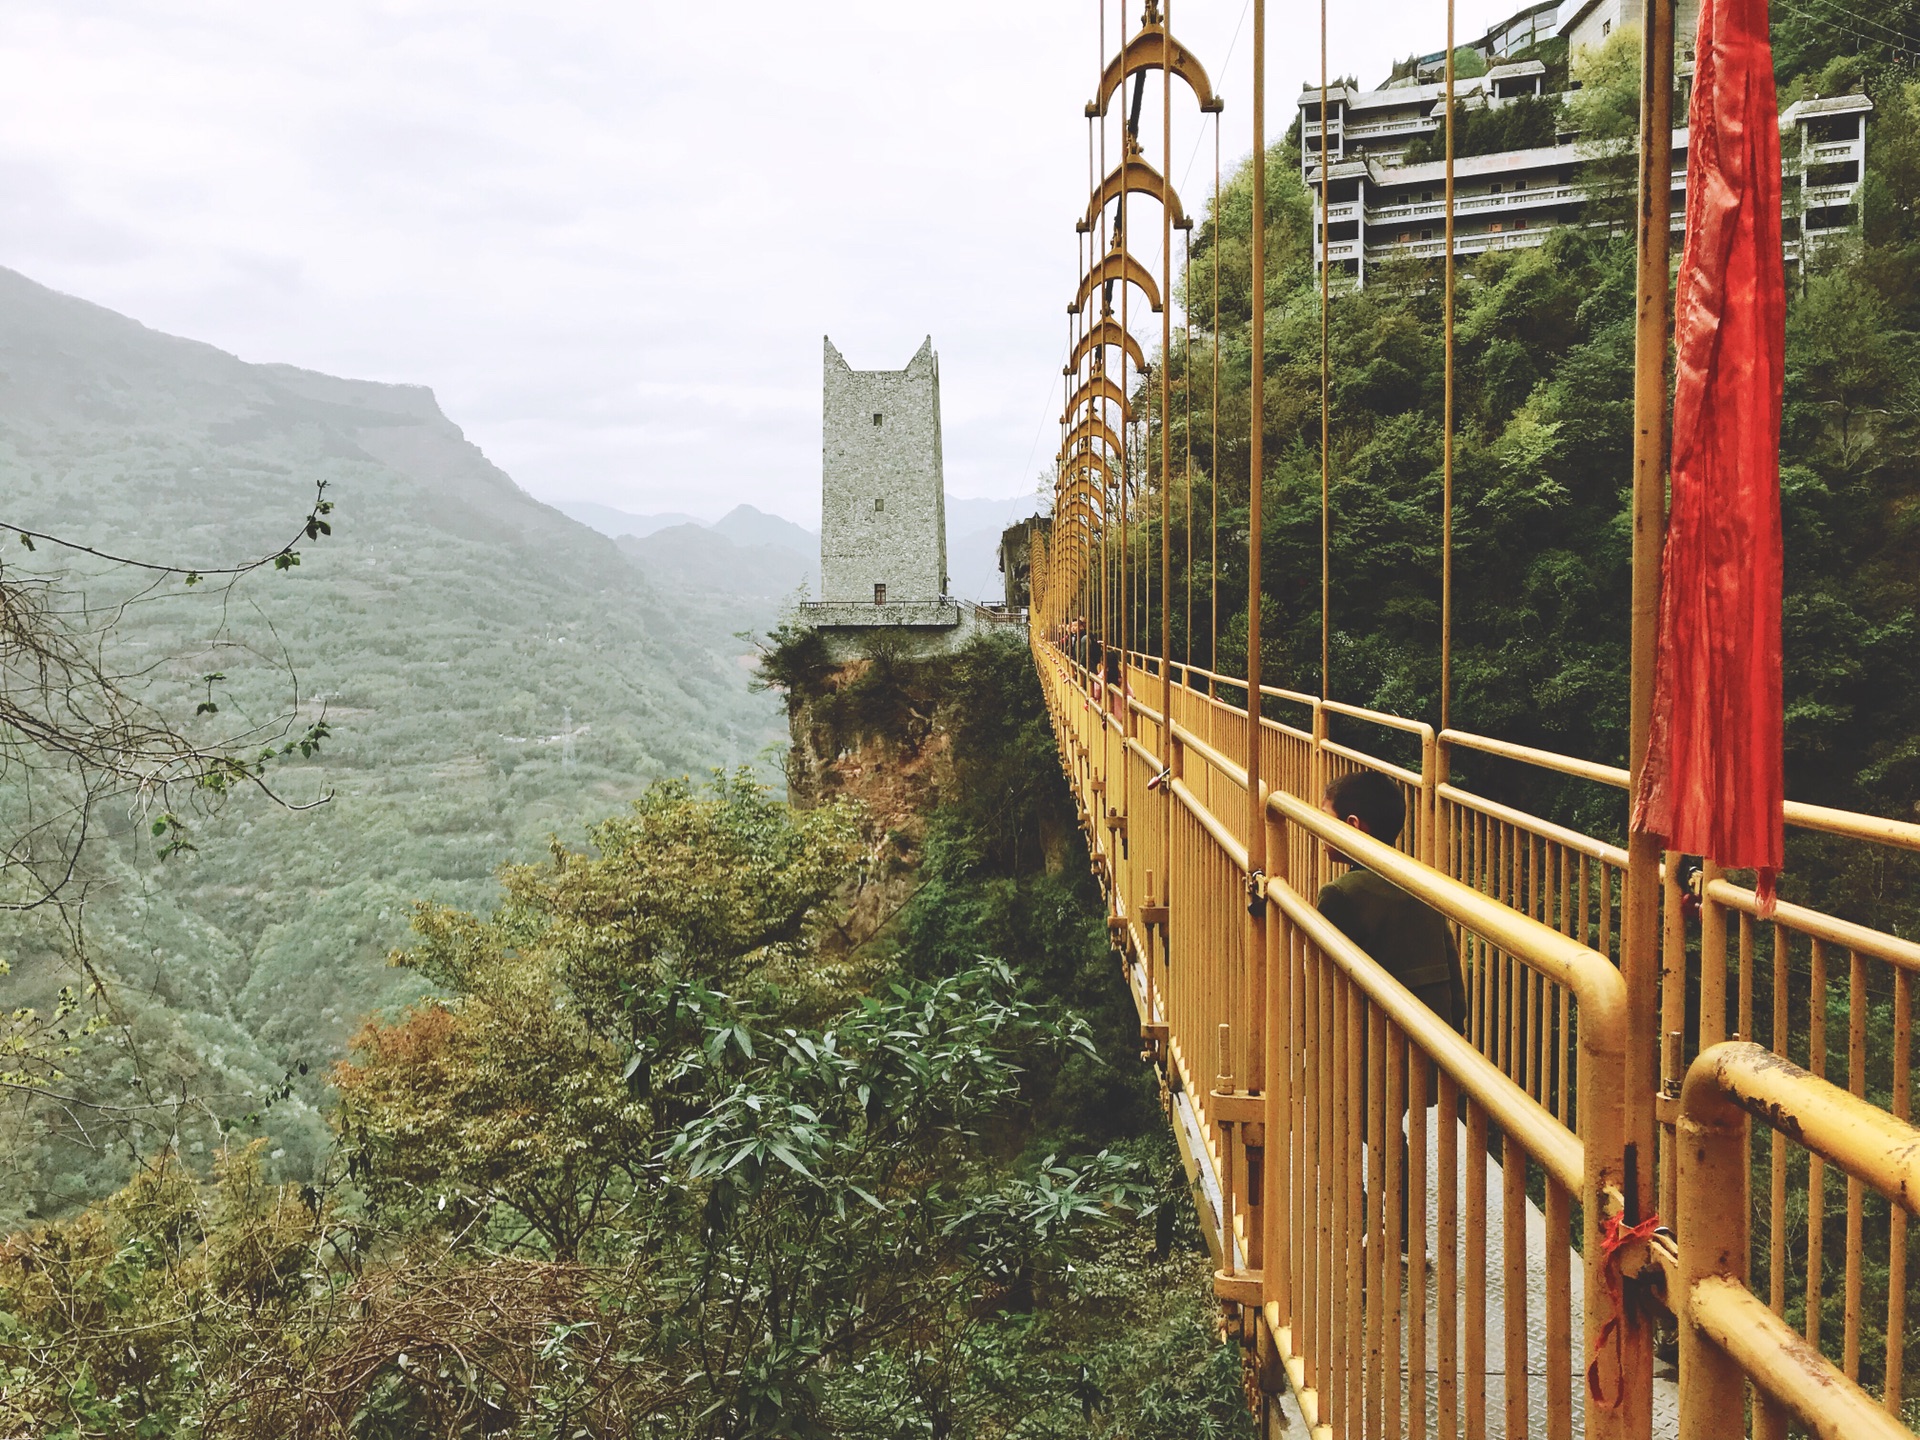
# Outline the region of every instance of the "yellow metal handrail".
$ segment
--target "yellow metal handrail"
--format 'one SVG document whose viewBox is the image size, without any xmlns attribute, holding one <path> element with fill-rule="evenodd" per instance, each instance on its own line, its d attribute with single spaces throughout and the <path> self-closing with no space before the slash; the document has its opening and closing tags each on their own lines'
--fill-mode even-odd
<svg viewBox="0 0 1920 1440">
<path fill-rule="evenodd" d="M 1215 1198 L 1206 1218 L 1223 1298 L 1243 1306 L 1291 1377 L 1312 1420 L 1342 1434 L 1399 1433 L 1398 1418 L 1449 1406 L 1470 1435 L 1484 1430 L 1490 1404 L 1504 1405 L 1508 1434 L 1520 1434 L 1537 1406 L 1552 1438 L 1573 1435 L 1578 1365 L 1612 1304 L 1594 1266 L 1602 1217 L 1620 1208 L 1625 1168 L 1618 1087 L 1627 1028 L 1621 977 L 1605 955 L 1330 817 L 1288 790 L 1267 791 L 1262 809 L 1272 875 L 1251 877 L 1242 833 L 1247 769 L 1180 715 L 1211 721 L 1175 688 L 1173 723 L 1139 696 L 1094 695 L 1089 674 L 1036 635 L 1035 656 L 1127 977 L 1147 1049 L 1167 1064 L 1170 1109 L 1201 1192 Z M 1310 899 L 1330 849 L 1351 857 L 1419 897 L 1518 975 L 1528 996 L 1567 995 L 1545 1034 L 1578 1052 L 1578 1116 L 1544 1105 L 1525 1065 L 1451 1029 L 1318 913 Z M 1584 1403 L 1587 1435 L 1629 1435 L 1645 1395 L 1618 1413 Z M 1265 956 L 1246 955 L 1248 901 L 1269 907 Z M 1428 1230 L 1435 1236 L 1436 1291 L 1427 1302 Z M 1404 1183 L 1422 1201 L 1401 1214 L 1391 1195 Z M 1526 1190 L 1529 1163 L 1544 1186 L 1536 1209 Z M 1430 1327 L 1440 1360 L 1430 1376 L 1425 1361 Z M 1313 740 L 1262 729 L 1269 743 Z"/>
<path fill-rule="evenodd" d="M 1688 1071 L 1680 1100 L 1677 1264 L 1669 1298 L 1679 1320 L 1681 1433 L 1685 1440 L 1734 1440 L 1745 1435 L 1745 1384 L 1755 1387 L 1755 1436 L 1785 1437 L 1789 1413 L 1828 1440 L 1910 1439 L 1912 1432 L 1896 1418 L 1900 1392 L 1901 1349 L 1890 1337 L 1885 1370 L 1886 1402 L 1877 1402 L 1749 1290 L 1750 1214 L 1747 1196 L 1750 1120 L 1757 1118 L 1772 1132 L 1775 1149 L 1785 1141 L 1803 1146 L 1856 1182 L 1870 1186 L 1909 1214 L 1920 1212 L 1920 1130 L 1755 1044 L 1725 1041 L 1704 1052 Z"/>
<path fill-rule="evenodd" d="M 1539 770 L 1625 790 L 1626 770 L 1457 729 L 1434 732 L 1417 721 L 1264 685 L 1262 694 L 1309 710 L 1311 733 L 1263 717 L 1266 742 L 1298 747 L 1291 767 L 1274 754 L 1263 769 L 1276 786 L 1313 801 L 1340 769 L 1369 768 L 1394 779 L 1406 798 L 1409 820 L 1401 848 L 1488 895 L 1618 960 L 1627 850 L 1477 794 L 1451 779 L 1451 756 L 1469 750 Z M 1770 918 L 1759 919 L 1754 894 L 1710 868 L 1699 884 L 1700 949 L 1690 955 L 1677 855 L 1662 866 L 1665 985 L 1658 1028 L 1663 1035 L 1695 1033 L 1700 1048 L 1732 1035 L 1752 1039 L 1757 1025 L 1778 1031 L 1775 1044 L 1804 1047 L 1811 1061 L 1858 1067 L 1853 1036 L 1865 1030 L 1867 994 L 1889 985 L 1878 965 L 1911 972 L 1920 956 L 1919 943 L 1801 905 L 1782 902 Z M 1509 1067 L 1524 1059 L 1528 1091 L 1570 1116 L 1575 1100 L 1552 1056 L 1525 1054 L 1541 1024 L 1530 1018 L 1543 1002 L 1555 1008 L 1547 1038 L 1572 1022 L 1558 1013 L 1559 997 L 1519 995 L 1520 1033 L 1506 992 L 1502 958 L 1466 941 L 1476 1036 Z M 1789 826 L 1898 849 L 1920 848 L 1920 825 L 1787 801 L 1784 814 Z M 1233 678 L 1174 662 L 1176 721 L 1189 705 L 1203 707 L 1210 742 L 1237 751 L 1244 746 L 1245 716 L 1190 684 L 1237 685 Z M 1328 737 L 1327 718 L 1336 714 L 1417 738 L 1421 746 L 1421 772 Z M 1826 976 L 1841 962 L 1848 970 L 1850 1016 L 1843 1048 L 1828 1044 L 1824 1009 L 1809 1002 L 1827 991 Z M 1672 1125 L 1662 1121 L 1658 1187 L 1648 1189 L 1662 1210 L 1673 1209 Z M 1677 1085 L 1686 1056 L 1668 1046 L 1668 1083 Z M 1696 975 L 1704 1007 L 1690 1012 L 1687 976 Z M 1910 1062 L 1903 1050 L 1893 1059 L 1903 1081 Z M 1772 1017 L 1764 1001 L 1773 990 Z"/>
</svg>

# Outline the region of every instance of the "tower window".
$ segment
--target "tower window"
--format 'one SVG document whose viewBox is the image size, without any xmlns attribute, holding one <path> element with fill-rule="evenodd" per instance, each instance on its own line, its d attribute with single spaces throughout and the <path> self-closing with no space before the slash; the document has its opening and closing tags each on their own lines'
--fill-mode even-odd
<svg viewBox="0 0 1920 1440">
<path fill-rule="evenodd" d="M 876 583 L 874 587 L 874 605 L 884 605 L 886 602 L 886 585 L 883 583 Z"/>
<path fill-rule="evenodd" d="M 874 501 L 873 509 L 877 513 L 884 511 L 884 497 L 877 497 Z"/>
<path fill-rule="evenodd" d="M 873 424 L 877 427 L 883 424 L 883 412 L 873 412 Z"/>
</svg>

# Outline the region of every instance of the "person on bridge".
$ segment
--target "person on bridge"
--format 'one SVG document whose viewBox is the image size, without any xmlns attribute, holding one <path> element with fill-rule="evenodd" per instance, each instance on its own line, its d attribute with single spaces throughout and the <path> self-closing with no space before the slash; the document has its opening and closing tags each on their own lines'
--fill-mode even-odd
<svg viewBox="0 0 1920 1440">
<path fill-rule="evenodd" d="M 1322 887 L 1317 902 L 1319 911 L 1455 1031 L 1463 1031 L 1467 1013 L 1467 997 L 1455 941 L 1446 920 L 1421 901 L 1335 850 L 1330 858 L 1350 866 L 1346 874 Z M 1368 770 L 1337 776 L 1328 786 L 1320 808 L 1358 830 L 1391 845 L 1405 824 L 1405 805 L 1399 787 L 1385 775 Z M 1408 1232 L 1409 1168 L 1404 1113 L 1388 1122 L 1399 1135 L 1399 1234 L 1403 1260 Z M 1437 1102 L 1437 1086 L 1431 1079 L 1425 1089 L 1429 1107 Z M 1367 1074 L 1368 1062 L 1363 1053 L 1361 1071 Z"/>
<path fill-rule="evenodd" d="M 1464 1028 L 1467 1000 L 1457 948 L 1449 925 L 1438 913 L 1390 882 L 1334 851 L 1331 858 L 1351 866 L 1345 874 L 1321 888 L 1316 905 L 1320 912 L 1456 1031 Z M 1365 769 L 1336 777 L 1327 788 L 1321 809 L 1383 843 L 1392 844 L 1405 824 L 1405 806 L 1399 787 L 1385 775 Z"/>
</svg>

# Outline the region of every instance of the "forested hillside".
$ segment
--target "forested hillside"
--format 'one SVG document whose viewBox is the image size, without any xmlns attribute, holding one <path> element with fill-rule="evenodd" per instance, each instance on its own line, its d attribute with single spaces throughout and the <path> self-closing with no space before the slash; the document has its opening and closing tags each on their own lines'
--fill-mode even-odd
<svg viewBox="0 0 1920 1440">
<path fill-rule="evenodd" d="M 1864 88 L 1874 100 L 1862 230 L 1790 272 L 1782 489 L 1787 563 L 1785 615 L 1788 795 L 1908 819 L 1920 798 L 1920 469 L 1920 215 L 1920 87 L 1904 63 L 1857 48 L 1783 7 L 1774 21 L 1783 98 Z M 1559 229 L 1540 249 L 1491 253 L 1461 268 L 1457 306 L 1454 723 L 1462 728 L 1620 764 L 1625 754 L 1634 245 L 1627 229 Z M 1331 695 L 1430 722 L 1438 718 L 1442 379 L 1441 288 L 1436 264 L 1376 265 L 1363 292 L 1336 289 L 1331 310 Z M 1175 653 L 1207 663 L 1217 481 L 1221 666 L 1236 673 L 1244 663 L 1251 168 L 1241 169 L 1196 237 L 1186 296 L 1196 323 L 1191 350 L 1174 355 L 1176 456 L 1185 452 L 1188 376 L 1191 380 L 1191 573 L 1186 495 L 1175 495 L 1172 547 Z M 1266 352 L 1263 665 L 1270 684 L 1320 690 L 1320 292 L 1308 257 L 1310 205 L 1291 136 L 1269 152 Z M 1817 897 L 1868 923 L 1902 930 L 1920 923 L 1920 876 L 1796 837 L 1783 894 Z M 1597 60 L 1580 106 L 1633 115 L 1637 35 L 1623 31 Z M 1563 792 L 1515 797 L 1608 834 L 1623 822 L 1617 795 L 1569 782 Z M 1220 451 L 1212 453 L 1213 286 L 1220 263 Z M 1518 782 L 1486 763 L 1478 781 L 1498 789 Z"/>
<path fill-rule="evenodd" d="M 950 659 L 825 665 L 817 640 L 790 632 L 768 652 L 769 678 L 786 677 L 807 738 L 834 767 L 803 810 L 771 797 L 747 775 L 657 783 L 574 845 L 509 868 L 480 907 L 423 909 L 402 971 L 433 996 L 365 1027 L 332 1072 L 337 1160 L 303 1186 L 264 1183 L 265 1146 L 236 1133 L 205 1165 L 161 1150 L 111 1202 L 0 1243 L 0 1429 L 88 1438 L 148 1433 L 231 1437 L 656 1436 L 663 1440 L 1086 1436 L 1158 1440 L 1249 1436 L 1239 1351 L 1215 1331 L 1210 1265 L 1138 1046 L 1137 1018 L 1113 971 L 1101 915 L 1024 645 L 998 636 Z M 929 777 L 914 810 L 887 798 L 907 771 Z M 862 893 L 897 879 L 905 905 L 863 906 Z"/>
<path fill-rule="evenodd" d="M 321 1076 L 366 1014 L 422 994 L 422 981 L 385 965 L 417 899 L 482 905 L 496 868 L 614 808 L 654 779 L 752 759 L 781 734 L 777 705 L 749 689 L 738 609 L 711 595 L 655 585 L 609 541 L 529 498 L 462 436 L 425 389 L 340 380 L 283 366 L 253 365 L 0 272 L 0 492 L 8 521 L 135 558 L 210 569 L 280 547 L 325 481 L 333 534 L 302 543 L 298 566 L 255 574 L 231 591 L 128 572 L 47 546 L 9 546 L 9 577 L 58 577 L 110 626 L 112 663 L 145 676 L 159 709 L 209 740 L 286 712 L 332 731 L 312 759 L 285 762 L 274 782 L 293 801 L 332 800 L 297 814 L 251 798 L 188 828 L 196 852 L 158 862 L 145 811 L 103 807 L 84 859 L 90 894 L 75 935 L 46 910 L 1 921 L 0 1009 L 39 1004 L 75 980 L 75 944 L 111 984 L 99 1002 L 111 1024 L 72 1062 L 67 1087 L 116 1111 L 38 1105 L 24 1128 L 11 1111 L 0 1150 L 0 1229 L 114 1189 L 129 1171 L 128 1141 L 148 1152 L 178 1128 L 182 1153 L 205 1163 L 223 1121 L 254 1114 L 253 1132 L 269 1134 L 268 1176 L 312 1176 L 328 1147 Z M 28 787 L 11 776 L 7 814 L 16 819 Z"/>
</svg>

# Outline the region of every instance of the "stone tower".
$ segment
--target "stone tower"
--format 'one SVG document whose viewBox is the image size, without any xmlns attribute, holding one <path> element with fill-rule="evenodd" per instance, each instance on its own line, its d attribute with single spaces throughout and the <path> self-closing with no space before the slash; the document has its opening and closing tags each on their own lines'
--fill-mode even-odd
<svg viewBox="0 0 1920 1440">
<path fill-rule="evenodd" d="M 853 371 L 828 337 L 824 344 L 823 463 L 821 550 L 821 600 L 836 609 L 855 602 L 893 612 L 878 623 L 910 623 L 896 607 L 938 605 L 948 592 L 938 362 L 929 337 L 903 370 Z"/>
</svg>

